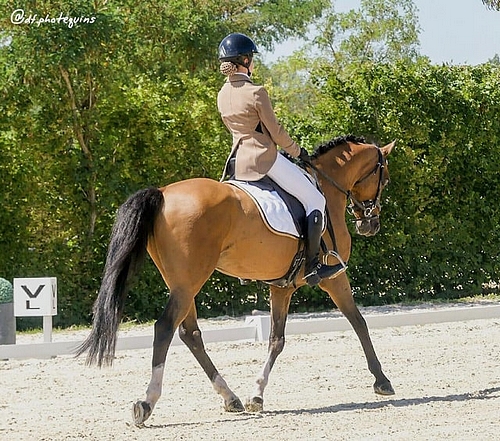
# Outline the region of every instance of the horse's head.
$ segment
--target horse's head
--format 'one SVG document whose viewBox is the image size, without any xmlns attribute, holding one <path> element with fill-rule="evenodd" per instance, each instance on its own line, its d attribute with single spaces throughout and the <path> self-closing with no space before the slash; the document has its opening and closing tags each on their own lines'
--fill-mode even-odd
<svg viewBox="0 0 500 441">
<path fill-rule="evenodd" d="M 360 168 L 360 174 L 351 189 L 349 197 L 350 201 L 349 208 L 350 213 L 355 217 L 356 231 L 358 234 L 366 236 L 374 236 L 380 229 L 380 221 L 379 217 L 381 209 L 380 203 L 382 191 L 389 182 L 389 175 L 387 157 L 393 149 L 395 141 L 381 148 L 375 146 L 377 155 L 376 162 L 373 161 L 373 155 L 364 155 L 372 157 L 365 160 L 367 165 Z M 366 172 L 366 166 L 370 169 Z"/>
<path fill-rule="evenodd" d="M 368 236 L 374 236 L 380 229 L 380 222 L 379 217 L 381 209 L 380 203 L 382 191 L 389 181 L 389 175 L 387 157 L 391 152 L 395 144 L 395 141 L 381 148 L 371 144 L 366 144 L 363 138 L 348 137 L 338 138 L 322 146 L 313 154 L 313 158 L 318 159 L 335 147 L 340 147 L 334 150 L 336 157 L 336 161 L 326 160 L 317 162 L 317 169 L 327 183 L 335 187 L 346 196 L 349 202 L 349 211 L 355 218 L 356 232 L 361 235 Z M 326 163 L 334 165 L 329 168 Z"/>
</svg>

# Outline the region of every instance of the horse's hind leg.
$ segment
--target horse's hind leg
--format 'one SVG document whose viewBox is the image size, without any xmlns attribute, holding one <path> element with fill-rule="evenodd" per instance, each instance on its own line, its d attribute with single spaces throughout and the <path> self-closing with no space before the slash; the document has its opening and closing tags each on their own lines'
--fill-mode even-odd
<svg viewBox="0 0 500 441">
<path fill-rule="evenodd" d="M 193 300 L 193 296 L 188 296 L 177 290 L 172 290 L 166 307 L 163 313 L 155 324 L 154 329 L 153 355 L 152 362 L 152 376 L 146 393 L 146 397 L 145 401 L 138 401 L 133 406 L 133 416 L 135 424 L 140 425 L 149 418 L 157 402 L 161 395 L 163 377 L 167 352 L 173 338 L 175 331 L 181 322 L 188 313 L 191 303 Z"/>
<path fill-rule="evenodd" d="M 351 324 L 361 343 L 368 365 L 369 370 L 375 376 L 374 390 L 377 394 L 384 395 L 393 395 L 395 392 L 389 380 L 385 375 L 376 354 L 371 340 L 366 322 L 362 316 L 354 301 L 350 285 L 346 275 L 344 273 L 338 277 L 330 280 L 326 280 L 320 284 L 321 288 L 328 292 L 333 301 Z"/>
<path fill-rule="evenodd" d="M 279 288 L 272 285 L 270 299 L 271 321 L 271 327 L 268 348 L 268 355 L 259 375 L 258 375 L 254 392 L 252 396 L 246 403 L 246 410 L 250 412 L 261 412 L 263 409 L 263 398 L 264 390 L 268 383 L 269 376 L 276 360 L 283 350 L 285 343 L 285 326 L 291 298 L 295 288 Z"/>
<path fill-rule="evenodd" d="M 245 410 L 239 398 L 233 393 L 217 370 L 207 353 L 205 349 L 200 330 L 197 323 L 197 317 L 195 304 L 193 300 L 188 314 L 179 327 L 179 335 L 181 339 L 191 351 L 209 378 L 216 392 L 220 394 L 224 400 L 224 407 L 226 411 L 233 412 L 241 412 Z"/>
</svg>

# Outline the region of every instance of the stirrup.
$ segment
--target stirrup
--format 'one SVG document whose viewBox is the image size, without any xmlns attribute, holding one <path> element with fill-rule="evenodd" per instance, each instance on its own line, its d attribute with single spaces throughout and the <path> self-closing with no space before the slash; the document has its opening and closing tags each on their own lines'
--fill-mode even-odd
<svg viewBox="0 0 500 441">
<path fill-rule="evenodd" d="M 347 268 L 347 264 L 342 258 L 339 254 L 338 252 L 331 250 L 325 253 L 323 257 L 323 263 L 326 265 L 328 265 L 328 257 L 331 256 L 333 256 L 336 260 L 337 258 L 338 263 L 344 267 L 344 271 L 341 272 L 345 272 Z"/>
<path fill-rule="evenodd" d="M 304 278 L 309 286 L 314 286 L 320 283 L 324 279 L 333 279 L 346 271 L 347 267 L 344 263 L 339 263 L 333 266 L 329 265 L 319 264 L 308 274 L 304 276 Z"/>
<path fill-rule="evenodd" d="M 319 263 L 303 278 L 310 286 L 314 286 L 320 283 L 321 279 L 333 279 L 343 273 L 347 270 L 347 265 L 336 251 L 330 251 L 323 256 L 323 264 Z M 328 256 L 332 256 L 336 258 L 339 263 L 332 265 L 328 265 L 327 260 L 328 260 Z"/>
</svg>

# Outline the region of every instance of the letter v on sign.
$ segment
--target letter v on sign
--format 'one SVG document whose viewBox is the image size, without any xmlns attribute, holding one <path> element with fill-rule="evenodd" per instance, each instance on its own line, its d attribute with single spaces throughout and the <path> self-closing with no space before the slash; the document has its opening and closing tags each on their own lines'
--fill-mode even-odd
<svg viewBox="0 0 500 441">
<path fill-rule="evenodd" d="M 39 285 L 35 293 L 32 293 L 29 288 L 25 285 L 21 285 L 22 290 L 23 289 L 30 299 L 33 299 L 38 297 L 38 296 L 45 286 L 46 285 Z"/>
</svg>

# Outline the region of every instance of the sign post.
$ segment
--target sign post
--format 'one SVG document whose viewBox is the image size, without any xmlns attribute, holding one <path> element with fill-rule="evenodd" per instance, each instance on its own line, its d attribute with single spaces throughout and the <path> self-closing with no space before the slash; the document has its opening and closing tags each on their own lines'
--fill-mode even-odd
<svg viewBox="0 0 500 441">
<path fill-rule="evenodd" d="M 14 278 L 14 315 L 17 317 L 43 317 L 44 342 L 49 343 L 52 341 L 52 316 L 57 315 L 57 278 L 53 277 L 42 277 L 38 278 Z"/>
</svg>

